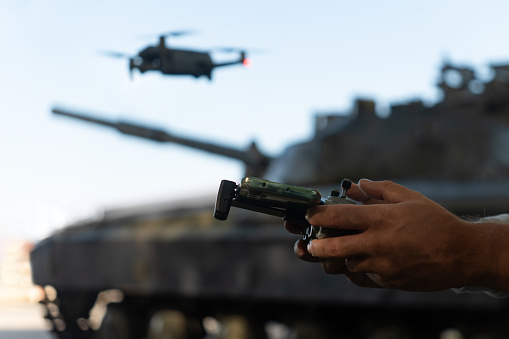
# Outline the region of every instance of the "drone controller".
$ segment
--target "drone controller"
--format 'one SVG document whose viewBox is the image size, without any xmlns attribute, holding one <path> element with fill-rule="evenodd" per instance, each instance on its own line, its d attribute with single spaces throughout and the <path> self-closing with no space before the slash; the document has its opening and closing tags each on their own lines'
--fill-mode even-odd
<svg viewBox="0 0 509 339">
<path fill-rule="evenodd" d="M 307 209 L 318 205 L 341 204 L 354 204 L 346 198 L 346 193 L 353 183 L 347 179 L 343 179 L 341 183 L 341 190 L 332 190 L 331 195 L 325 199 L 322 199 L 320 193 L 316 190 L 298 186 L 287 185 L 253 177 L 245 177 L 238 186 L 234 181 L 222 180 L 217 197 L 214 213 L 214 217 L 219 220 L 226 220 L 231 206 L 280 217 L 298 224 L 303 235 L 303 239 L 307 241 L 322 237 L 332 237 L 353 234 L 357 231 L 315 227 L 309 224 L 305 217 Z"/>
</svg>

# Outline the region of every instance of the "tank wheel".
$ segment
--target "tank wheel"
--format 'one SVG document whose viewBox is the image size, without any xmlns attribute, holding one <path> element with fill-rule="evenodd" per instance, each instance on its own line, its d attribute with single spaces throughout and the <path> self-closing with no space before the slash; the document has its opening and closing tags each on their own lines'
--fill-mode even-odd
<svg viewBox="0 0 509 339">
<path fill-rule="evenodd" d="M 205 332 L 201 323 L 198 319 L 186 315 L 181 311 L 169 309 L 163 309 L 154 313 L 150 319 L 148 327 L 148 339 L 199 339 L 205 337 Z"/>
<path fill-rule="evenodd" d="M 44 317 L 51 326 L 50 331 L 56 338 L 63 339 L 89 339 L 93 338 L 94 332 L 87 328 L 80 326 L 79 318 L 88 311 L 93 303 L 93 295 L 65 293 L 60 293 L 58 297 L 55 289 L 51 288 L 52 292 L 52 296 L 48 296 L 48 292 L 46 290 L 44 299 L 39 302 L 45 308 L 45 313 Z"/>
<path fill-rule="evenodd" d="M 106 312 L 99 328 L 96 332 L 95 339 L 138 339 L 142 337 L 140 334 L 140 320 L 133 316 L 128 307 L 121 303 L 111 303 L 107 305 Z"/>
<path fill-rule="evenodd" d="M 268 339 L 264 329 L 263 325 L 251 318 L 241 315 L 229 315 L 219 319 L 221 327 L 218 337 L 218 339 Z"/>
</svg>

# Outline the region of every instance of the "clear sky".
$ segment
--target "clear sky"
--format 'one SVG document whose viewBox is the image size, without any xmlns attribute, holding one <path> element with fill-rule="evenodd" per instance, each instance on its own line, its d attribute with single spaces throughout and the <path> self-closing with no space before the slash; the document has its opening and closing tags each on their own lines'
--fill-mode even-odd
<svg viewBox="0 0 509 339">
<path fill-rule="evenodd" d="M 509 62 L 507 14 L 509 2 L 501 0 L 357 1 L 326 0 L 302 1 L 135 1 L 3 0 L 0 4 L 0 147 L 1 164 L 0 187 L 0 231 L 6 236 L 20 236 L 36 239 L 71 220 L 89 215 L 108 207 L 193 197 L 214 196 L 221 179 L 239 180 L 243 174 L 243 166 L 234 161 L 173 145 L 160 145 L 119 134 L 114 131 L 50 115 L 50 110 L 55 105 L 93 113 L 111 119 L 122 118 L 158 126 L 173 133 L 246 148 L 253 139 L 266 154 L 277 155 L 289 144 L 312 137 L 314 113 L 326 111 L 348 111 L 356 95 L 376 99 L 382 111 L 389 103 L 420 97 L 429 102 L 436 100 L 435 86 L 439 67 L 444 59 L 463 65 L 475 66 L 485 77 L 489 62 Z M 103 57 L 98 52 L 108 50 L 134 54 L 145 45 L 156 43 L 158 34 L 173 30 L 194 30 L 196 34 L 168 40 L 170 46 L 203 49 L 228 46 L 252 49 L 253 66 L 248 69 L 238 66 L 215 70 L 212 80 L 135 73 L 133 82 L 129 79 L 127 61 Z M 215 55 L 224 59 L 238 56 Z"/>
</svg>

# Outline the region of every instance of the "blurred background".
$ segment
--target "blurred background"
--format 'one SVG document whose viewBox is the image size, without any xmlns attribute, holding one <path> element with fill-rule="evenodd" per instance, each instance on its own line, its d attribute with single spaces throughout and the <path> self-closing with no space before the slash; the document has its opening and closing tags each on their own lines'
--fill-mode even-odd
<svg viewBox="0 0 509 339">
<path fill-rule="evenodd" d="M 0 153 L 2 160 L 0 183 L 0 260 L 5 263 L 21 262 L 14 270 L 22 274 L 19 280 L 1 270 L 0 284 L 28 288 L 21 294 L 27 300 L 37 299 L 30 285 L 26 254 L 32 243 L 75 220 L 99 214 L 105 209 L 126 205 L 204 197 L 214 199 L 221 179 L 240 180 L 244 167 L 239 162 L 170 144 L 156 144 L 51 115 L 51 108 L 56 106 L 86 112 L 112 120 L 121 119 L 150 124 L 177 134 L 243 148 L 255 141 L 264 153 L 277 157 L 289 144 L 312 137 L 314 114 L 322 112 L 349 112 L 355 97 L 373 98 L 377 104 L 377 115 L 387 116 L 389 104 L 419 98 L 430 105 L 441 99 L 436 87 L 439 68 L 445 61 L 474 67 L 482 79 L 490 79 L 489 63 L 508 62 L 509 54 L 504 45 L 507 35 L 506 15 L 509 3 L 500 0 L 472 1 L 463 0 L 414 2 L 395 0 L 381 2 L 309 1 L 260 1 L 254 2 L 204 1 L 183 2 L 167 1 L 90 1 L 80 3 L 57 0 L 5 0 L 0 5 L 0 55 L 4 65 L 0 69 Z M 127 60 L 107 58 L 100 52 L 113 50 L 134 56 L 142 47 L 156 43 L 160 33 L 189 29 L 193 34 L 167 39 L 167 46 L 209 51 L 223 46 L 244 49 L 253 64 L 248 68 L 238 65 L 214 70 L 212 79 L 134 72 L 130 79 Z M 219 62 L 238 58 L 236 53 L 212 52 L 212 59 Z M 13 298 L 10 292 L 3 298 Z"/>
</svg>

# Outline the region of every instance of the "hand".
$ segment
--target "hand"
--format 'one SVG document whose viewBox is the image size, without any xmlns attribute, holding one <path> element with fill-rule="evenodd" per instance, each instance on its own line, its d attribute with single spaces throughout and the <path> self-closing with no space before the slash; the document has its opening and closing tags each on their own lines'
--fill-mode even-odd
<svg viewBox="0 0 509 339">
<path fill-rule="evenodd" d="M 358 285 L 364 287 L 373 287 L 377 288 L 381 287 L 373 281 L 364 273 L 353 273 L 348 270 L 345 264 L 345 258 L 329 258 L 325 259 L 312 256 L 307 250 L 308 242 L 300 239 L 295 242 L 294 249 L 294 253 L 302 260 L 310 262 L 320 262 L 324 271 L 329 274 L 345 274 L 349 280 Z M 291 233 L 302 235 L 300 227 L 292 221 L 284 221 L 285 229 Z"/>
<path fill-rule="evenodd" d="M 493 235 L 497 233 L 497 225 L 485 225 L 469 223 L 457 217 L 421 194 L 389 181 L 375 182 L 361 180 L 358 185 L 353 185 L 349 192 L 349 197 L 362 203 L 364 205 L 334 205 L 318 206 L 308 210 L 308 220 L 313 226 L 359 230 L 359 234 L 339 237 L 313 240 L 307 248 L 308 253 L 304 252 L 303 244 L 296 243 L 296 254 L 304 260 L 315 260 L 320 257 L 326 273 L 344 273 L 355 283 L 362 286 L 393 288 L 407 290 L 432 291 L 468 285 L 492 287 L 489 281 L 497 281 L 493 274 L 500 274 L 500 266 L 495 249 L 501 250 L 501 245 L 493 246 Z M 292 224 L 286 224 L 288 231 L 295 231 Z"/>
</svg>

